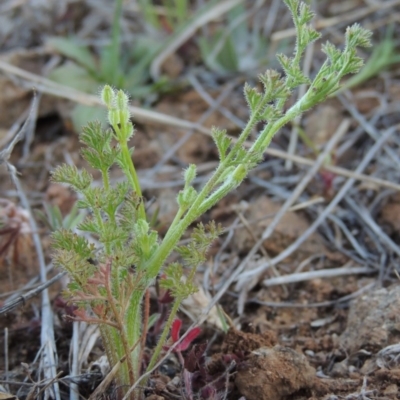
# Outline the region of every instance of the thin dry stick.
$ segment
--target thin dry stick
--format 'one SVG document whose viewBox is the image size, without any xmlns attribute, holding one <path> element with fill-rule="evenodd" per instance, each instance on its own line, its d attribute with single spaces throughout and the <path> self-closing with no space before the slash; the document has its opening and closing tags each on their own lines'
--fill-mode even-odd
<svg viewBox="0 0 400 400">
<path fill-rule="evenodd" d="M 326 202 L 325 201 L 325 198 L 321 197 L 315 197 L 301 203 L 299 203 L 289 208 L 289 211 L 298 211 L 309 207 L 315 204 L 322 203 Z"/>
<path fill-rule="evenodd" d="M 44 283 L 31 290 L 23 295 L 18 296 L 16 299 L 6 303 L 0 308 L 0 315 L 6 313 L 10 311 L 16 307 L 22 304 L 22 305 L 26 303 L 26 301 L 33 297 L 37 295 L 67 274 L 67 272 L 63 271 L 58 274 Z"/>
<path fill-rule="evenodd" d="M 353 211 L 355 213 L 361 218 L 368 227 L 372 230 L 382 243 L 392 251 L 398 255 L 400 255 L 400 249 L 397 245 L 382 229 L 373 219 L 367 209 L 362 205 L 355 202 L 350 196 L 346 196 L 344 201 Z"/>
<path fill-rule="evenodd" d="M 339 268 L 333 268 L 321 270 L 295 273 L 288 275 L 270 278 L 263 281 L 263 285 L 267 287 L 286 284 L 299 282 L 306 281 L 319 278 L 324 278 L 342 276 L 348 275 L 367 274 L 376 272 L 377 271 L 369 267 L 343 267 Z"/>
<path fill-rule="evenodd" d="M 347 227 L 345 223 L 339 218 L 332 214 L 327 216 L 327 219 L 332 221 L 332 222 L 338 226 L 344 234 L 349 242 L 353 247 L 360 257 L 364 259 L 365 260 L 367 260 L 369 255 L 368 254 L 366 250 L 359 244 L 357 240 Z"/>
<path fill-rule="evenodd" d="M 80 339 L 79 324 L 81 324 L 77 321 L 73 321 L 73 332 L 72 339 L 70 345 L 70 351 L 72 354 L 71 367 L 70 365 L 71 373 L 72 377 L 78 376 L 79 372 L 79 337 Z M 69 400 L 79 400 L 79 389 L 78 384 L 71 380 L 70 385 L 70 396 Z"/>
<path fill-rule="evenodd" d="M 8 348 L 8 327 L 5 327 L 4 330 L 4 365 L 5 373 L 4 371 L 5 376 L 5 380 L 8 381 L 9 371 L 9 367 Z M 8 385 L 7 383 L 6 388 L 7 392 L 11 391 L 10 390 Z"/>
<path fill-rule="evenodd" d="M 23 112 L 8 130 L 6 134 L 0 138 L 0 147 L 6 146 L 6 144 L 10 142 L 16 135 L 20 129 L 21 125 L 25 123 L 30 111 L 30 107 Z"/>
<path fill-rule="evenodd" d="M 6 72 L 24 79 L 36 85 L 36 89 L 48 94 L 73 101 L 82 104 L 92 106 L 103 106 L 97 96 L 90 95 L 53 82 L 40 76 L 31 73 L 0 60 L 0 69 Z M 142 123 L 150 123 L 171 126 L 186 129 L 192 129 L 211 137 L 210 130 L 196 123 L 173 117 L 160 113 L 143 109 L 139 107 L 130 106 L 130 110 L 133 115 L 135 120 Z M 385 187 L 400 191 L 400 185 L 389 181 L 357 173 L 337 166 L 327 165 L 324 169 L 338 175 L 374 184 L 380 187 Z M 302 165 L 312 166 L 314 161 L 300 156 L 290 155 L 283 151 L 277 149 L 267 148 L 265 154 L 284 159 L 288 159 Z M 251 147 L 252 143 L 246 141 L 243 146 Z M 232 142 L 236 143 L 236 138 L 232 138 Z"/>
<path fill-rule="evenodd" d="M 34 111 L 37 107 L 38 100 L 36 95 L 34 95 L 29 111 L 28 115 L 24 123 L 21 128 L 17 131 L 9 144 L 5 148 L 0 151 L 0 165 L 6 163 L 9 167 L 8 161 L 15 146 L 19 142 L 24 138 L 29 128 Z"/>
</svg>

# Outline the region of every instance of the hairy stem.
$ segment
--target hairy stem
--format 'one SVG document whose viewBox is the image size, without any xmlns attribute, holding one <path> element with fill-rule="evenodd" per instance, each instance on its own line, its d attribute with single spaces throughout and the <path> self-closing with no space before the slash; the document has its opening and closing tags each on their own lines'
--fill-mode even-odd
<svg viewBox="0 0 400 400">
<path fill-rule="evenodd" d="M 131 297 L 129 301 L 129 305 L 126 312 L 124 320 L 127 332 L 128 341 L 131 347 L 136 343 L 138 344 L 130 352 L 130 356 L 132 359 L 134 372 L 135 376 L 139 376 L 140 372 L 140 366 L 141 362 L 140 358 L 141 350 L 141 346 L 140 346 L 142 335 L 142 314 L 141 310 L 144 291 L 140 290 L 134 290 Z"/>
<path fill-rule="evenodd" d="M 129 173 L 127 176 L 130 182 L 133 189 L 136 193 L 138 197 L 142 198 L 142 193 L 141 188 L 135 167 L 131 157 L 127 143 L 120 143 L 121 147 L 121 151 L 123 155 L 125 162 L 129 169 Z M 143 201 L 140 201 L 138 213 L 140 219 L 146 220 L 146 215 L 144 203 Z"/>
<path fill-rule="evenodd" d="M 170 314 L 159 339 L 156 347 L 153 352 L 153 354 L 146 371 L 150 370 L 154 367 L 158 360 L 162 349 L 166 342 L 167 336 L 171 329 L 173 322 L 181 304 L 182 300 L 181 298 L 177 298 L 174 303 Z"/>
</svg>

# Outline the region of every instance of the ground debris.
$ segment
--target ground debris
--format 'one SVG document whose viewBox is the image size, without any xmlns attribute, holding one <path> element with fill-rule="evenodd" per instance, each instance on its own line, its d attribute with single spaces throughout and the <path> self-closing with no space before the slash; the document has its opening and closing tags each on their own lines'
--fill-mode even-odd
<svg viewBox="0 0 400 400">
<path fill-rule="evenodd" d="M 240 353 L 243 354 L 247 354 L 251 352 L 260 348 L 267 348 L 273 346 L 277 343 L 277 336 L 275 332 L 271 331 L 265 331 L 262 335 L 239 331 L 235 329 L 230 329 L 226 335 L 222 347 L 222 351 L 227 354 L 233 353 L 236 354 Z"/>
</svg>

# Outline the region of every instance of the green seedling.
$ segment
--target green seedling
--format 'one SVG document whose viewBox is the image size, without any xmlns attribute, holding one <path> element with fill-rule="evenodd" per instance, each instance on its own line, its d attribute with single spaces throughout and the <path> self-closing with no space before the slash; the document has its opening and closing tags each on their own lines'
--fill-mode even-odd
<svg viewBox="0 0 400 400">
<path fill-rule="evenodd" d="M 90 166 L 102 174 L 102 186 L 93 186 L 93 176 L 85 169 L 79 171 L 75 166 L 65 165 L 57 168 L 52 175 L 52 181 L 67 184 L 79 194 L 78 206 L 89 213 L 77 229 L 87 234 L 79 235 L 67 229 L 60 229 L 53 234 L 54 264 L 68 271 L 71 281 L 65 294 L 78 307 L 77 318 L 98 325 L 109 362 L 112 366 L 119 365 L 116 377 L 118 396 L 123 396 L 137 381 L 142 388 L 147 382 L 141 379 L 142 371 L 150 371 L 160 358 L 182 301 L 196 291 L 194 280 L 197 266 L 205 261 L 208 248 L 223 229 L 212 222 L 205 226 L 200 223 L 194 228 L 186 245 L 179 245 L 180 240 L 194 223 L 225 196 L 240 185 L 250 172 L 263 158 L 263 154 L 274 136 L 282 127 L 338 90 L 342 76 L 358 72 L 364 62 L 356 53 L 356 48 L 369 46 L 371 33 L 356 24 L 346 29 L 344 50 L 340 50 L 328 42 L 322 47 L 327 58 L 313 80 L 302 73 L 301 60 L 307 46 L 321 36 L 309 24 L 314 14 L 307 5 L 297 0 L 284 0 L 292 14 L 297 33 L 296 45 L 293 56 L 277 55 L 285 76 L 271 69 L 258 77 L 263 88 L 261 92 L 246 84 L 243 91 L 251 112 L 247 124 L 235 142 L 222 129 L 214 128 L 212 134 L 219 153 L 219 165 L 203 187 L 195 187 L 196 165 L 188 165 L 183 174 L 183 188 L 177 195 L 178 211 L 163 239 L 149 225 L 145 204 L 134 162 L 134 150 L 129 144 L 134 132 L 128 105 L 128 96 L 121 90 L 115 90 L 106 84 L 100 96 L 108 111 L 109 129 L 104 130 L 99 122 L 90 122 L 79 137 L 84 146 L 82 155 Z M 161 287 L 169 292 L 173 300 L 169 316 L 147 365 L 141 364 L 149 322 L 149 290 L 157 280 Z M 119 166 L 126 180 L 113 186 L 107 173 L 113 165 Z M 292 105 L 287 107 L 294 90 L 304 84 L 308 85 L 305 95 Z M 249 150 L 242 145 L 251 139 L 253 130 L 259 125 L 263 126 Z M 129 396 L 136 399 L 144 397 L 139 388 Z M 170 262 L 169 257 L 175 251 L 180 261 Z M 97 240 L 91 242 L 90 235 Z"/>
<path fill-rule="evenodd" d="M 55 231 L 62 228 L 67 229 L 73 229 L 79 225 L 82 221 L 84 217 L 83 213 L 79 211 L 76 202 L 69 213 L 63 218 L 60 208 L 56 205 L 51 205 L 45 202 L 44 207 L 44 212 L 40 211 L 36 211 L 36 213 L 40 219 L 51 231 Z"/>
</svg>

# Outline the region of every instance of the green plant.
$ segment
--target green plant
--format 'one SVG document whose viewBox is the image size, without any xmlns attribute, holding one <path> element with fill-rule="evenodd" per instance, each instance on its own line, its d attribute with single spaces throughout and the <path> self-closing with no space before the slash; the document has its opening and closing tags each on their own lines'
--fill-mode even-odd
<svg viewBox="0 0 400 400">
<path fill-rule="evenodd" d="M 60 208 L 56 205 L 52 205 L 44 202 L 44 212 L 37 210 L 36 213 L 42 222 L 52 231 L 63 228 L 68 229 L 73 229 L 80 223 L 81 223 L 84 217 L 83 213 L 79 212 L 76 202 L 69 213 L 63 218 Z"/>
<path fill-rule="evenodd" d="M 106 83 L 116 87 L 124 88 L 132 97 L 140 99 L 148 99 L 166 88 L 168 83 L 164 78 L 153 84 L 149 83 L 149 66 L 152 60 L 162 47 L 162 42 L 148 36 L 137 35 L 134 42 L 129 44 L 129 51 L 121 52 L 121 28 L 122 0 L 117 0 L 115 4 L 110 43 L 99 51 L 98 59 L 87 46 L 80 45 L 74 38 L 55 37 L 48 40 L 48 44 L 70 61 L 54 69 L 50 75 L 51 79 L 76 89 L 90 93 L 96 92 L 98 88 Z M 96 119 L 106 122 L 103 108 L 77 105 L 72 112 L 72 120 L 78 131 L 89 121 Z"/>
<path fill-rule="evenodd" d="M 193 282 L 197 266 L 205 260 L 207 250 L 213 241 L 221 232 L 221 228 L 213 223 L 194 227 L 189 243 L 183 247 L 178 244 L 183 235 L 194 222 L 232 190 L 238 187 L 252 169 L 262 160 L 264 151 L 280 128 L 325 99 L 339 88 L 341 79 L 344 75 L 357 72 L 364 63 L 356 54 L 356 46 L 369 46 L 370 33 L 357 24 L 347 28 L 343 52 L 328 42 L 322 48 L 328 57 L 312 81 L 302 73 L 300 62 L 306 46 L 321 36 L 308 24 L 314 15 L 307 5 L 296 0 L 284 0 L 292 14 L 297 33 L 296 45 L 293 57 L 277 55 L 286 77 L 271 69 L 259 77 L 264 90 L 260 92 L 246 84 L 244 92 L 250 111 L 249 121 L 236 141 L 232 142 L 225 131 L 214 128 L 212 134 L 219 152 L 220 162 L 216 170 L 202 188 L 196 189 L 192 183 L 196 175 L 196 165 L 190 165 L 184 172 L 184 186 L 177 196 L 179 209 L 166 234 L 162 239 L 149 226 L 139 181 L 132 158 L 133 150 L 127 144 L 134 134 L 128 106 L 128 96 L 121 90 L 115 91 L 108 85 L 104 87 L 101 97 L 108 110 L 108 119 L 111 129 L 103 130 L 99 122 L 90 122 L 79 137 L 85 146 L 81 153 L 90 166 L 101 172 L 103 185 L 99 187 L 92 186 L 92 177 L 86 170 L 78 171 L 75 166 L 65 165 L 57 168 L 52 175 L 53 181 L 70 185 L 80 196 L 78 206 L 91 212 L 77 228 L 96 236 L 98 245 L 83 237 L 63 228 L 53 234 L 54 263 L 68 271 L 71 279 L 66 295 L 79 306 L 78 317 L 90 323 L 98 324 L 109 361 L 112 366 L 121 363 L 117 375 L 117 382 L 121 395 L 138 380 L 142 371 L 141 359 L 149 323 L 149 290 L 161 272 L 160 285 L 169 292 L 173 299 L 170 313 L 147 368 L 151 370 L 159 359 L 182 300 L 197 290 Z M 114 164 L 119 165 L 127 180 L 112 187 L 107 173 Z M 303 84 L 309 85 L 305 95 L 285 111 L 285 106 L 294 89 Z M 253 129 L 261 122 L 265 124 L 250 149 L 242 147 Z M 168 258 L 174 250 L 181 256 L 182 262 L 168 263 Z M 132 395 L 140 397 L 140 391 Z"/>
</svg>

